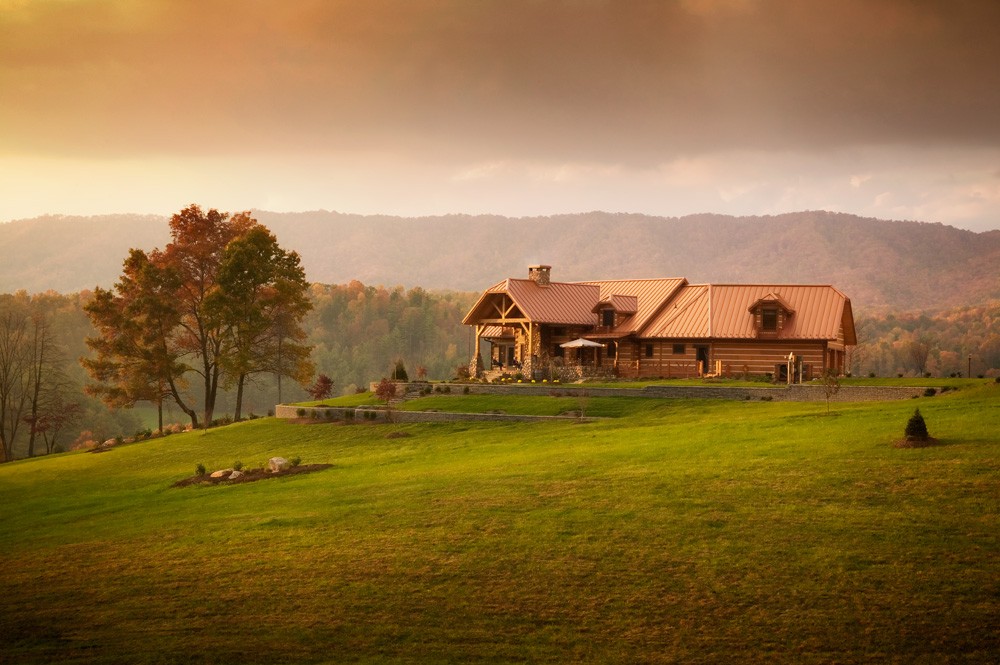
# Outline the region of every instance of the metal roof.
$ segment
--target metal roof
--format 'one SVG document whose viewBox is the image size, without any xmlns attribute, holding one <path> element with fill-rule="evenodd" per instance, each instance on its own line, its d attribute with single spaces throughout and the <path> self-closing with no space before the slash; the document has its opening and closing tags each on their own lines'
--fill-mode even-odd
<svg viewBox="0 0 1000 665">
<path fill-rule="evenodd" d="M 680 291 L 642 332 L 642 337 L 665 338 L 688 337 L 710 337 L 708 285 L 685 285 Z"/>
<path fill-rule="evenodd" d="M 599 286 L 601 300 L 612 300 L 616 296 L 628 296 L 636 298 L 636 307 L 635 314 L 622 321 L 615 329 L 616 332 L 635 332 L 644 328 L 650 320 L 687 281 L 682 278 L 664 278 L 658 279 L 606 280 L 585 282 L 581 283 Z"/>
<path fill-rule="evenodd" d="M 749 310 L 758 301 L 776 299 L 794 313 L 785 322 L 780 335 L 780 339 L 836 339 L 850 302 L 840 291 L 829 285 L 749 285 L 704 284 L 685 286 L 667 307 L 639 334 L 643 337 L 658 338 L 674 337 L 757 338 L 754 316 Z"/>
<path fill-rule="evenodd" d="M 784 339 L 837 339 L 843 324 L 846 344 L 855 343 L 850 300 L 836 288 L 826 285 L 772 284 L 690 284 L 683 278 L 557 282 L 541 285 L 530 279 L 508 279 L 497 283 L 486 290 L 464 320 L 466 324 L 499 319 L 493 304 L 498 298 L 509 298 L 509 304 L 516 305 L 510 317 L 521 317 L 537 323 L 598 326 L 596 312 L 601 304 L 609 304 L 625 316 L 614 329 L 601 331 L 601 338 L 617 338 L 632 334 L 645 338 L 756 338 L 757 334 L 752 308 L 763 301 L 777 301 L 790 315 L 785 319 L 779 338 Z"/>
<path fill-rule="evenodd" d="M 599 288 L 588 284 L 553 282 L 543 286 L 530 279 L 516 279 L 510 278 L 489 288 L 483 295 L 465 318 L 464 323 L 469 324 L 482 319 L 496 319 L 495 313 L 491 312 L 489 303 L 498 296 L 504 295 L 509 297 L 523 317 L 537 323 L 576 325 L 594 325 L 597 321 L 591 310 L 598 301 L 600 294 Z"/>
</svg>

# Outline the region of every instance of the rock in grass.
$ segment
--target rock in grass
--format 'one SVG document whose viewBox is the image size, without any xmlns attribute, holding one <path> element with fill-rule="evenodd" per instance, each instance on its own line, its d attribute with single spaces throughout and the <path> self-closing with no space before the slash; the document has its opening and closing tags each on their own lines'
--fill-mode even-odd
<svg viewBox="0 0 1000 665">
<path fill-rule="evenodd" d="M 228 476 L 233 473 L 234 469 L 230 468 L 218 470 L 210 474 L 210 478 L 220 478 Z"/>
<path fill-rule="evenodd" d="M 229 480 L 235 480 L 244 477 L 244 472 L 237 470 L 233 470 L 231 474 L 228 477 Z"/>
<path fill-rule="evenodd" d="M 291 462 L 282 457 L 273 457 L 268 460 L 269 472 L 274 473 L 286 470 L 291 467 Z"/>
</svg>

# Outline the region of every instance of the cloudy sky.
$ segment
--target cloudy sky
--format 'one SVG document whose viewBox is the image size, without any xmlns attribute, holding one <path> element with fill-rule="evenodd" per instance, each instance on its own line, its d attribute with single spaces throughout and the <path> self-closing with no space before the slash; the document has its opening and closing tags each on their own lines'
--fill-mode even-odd
<svg viewBox="0 0 1000 665">
<path fill-rule="evenodd" d="M 826 209 L 882 218 L 939 222 L 978 231 L 1000 226 L 1000 2 L 945 0 L 0 0 L 0 222 L 43 214 L 172 213 L 193 202 L 222 209 L 311 210 L 393 214 L 496 213 L 516 216 L 600 210 L 670 215 L 711 212 L 743 215 Z"/>
</svg>

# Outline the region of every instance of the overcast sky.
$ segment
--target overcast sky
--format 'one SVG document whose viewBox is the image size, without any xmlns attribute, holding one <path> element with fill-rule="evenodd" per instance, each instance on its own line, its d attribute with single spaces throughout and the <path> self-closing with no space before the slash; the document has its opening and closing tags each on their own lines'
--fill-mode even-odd
<svg viewBox="0 0 1000 665">
<path fill-rule="evenodd" d="M 882 218 L 938 222 L 979 231 L 1000 227 L 1000 2 L 946 0 L 190 0 L 0 0 L 0 222 L 43 214 L 172 213 L 193 202 L 220 209 L 313 210 L 410 215 L 496 213 L 515 216 L 601 210 L 674 216 L 702 212 L 743 215 L 826 209 Z"/>
</svg>

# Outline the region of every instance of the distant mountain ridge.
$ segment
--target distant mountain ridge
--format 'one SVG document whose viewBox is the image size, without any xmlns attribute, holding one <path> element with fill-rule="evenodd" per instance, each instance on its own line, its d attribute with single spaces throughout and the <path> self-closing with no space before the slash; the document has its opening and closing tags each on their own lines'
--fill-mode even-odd
<svg viewBox="0 0 1000 665">
<path fill-rule="evenodd" d="M 355 215 L 324 211 L 293 213 L 253 212 L 256 218 L 273 230 L 284 247 L 300 252 L 309 280 L 322 283 L 345 283 L 353 279 L 367 283 L 477 292 L 505 277 L 525 275 L 529 263 L 552 264 L 554 280 L 567 281 L 608 278 L 685 277 L 692 282 L 779 282 L 832 284 L 850 296 L 856 311 L 932 310 L 983 303 L 1000 297 L 1000 231 L 976 233 L 939 224 L 879 220 L 817 210 L 754 218 L 704 214 L 673 218 L 599 212 L 523 218 L 457 215 L 412 218 Z M 53 290 L 67 292 L 114 284 L 129 247 L 160 248 L 169 240 L 166 216 L 110 215 L 91 217 L 49 216 L 0 224 L 0 292 Z"/>
</svg>

